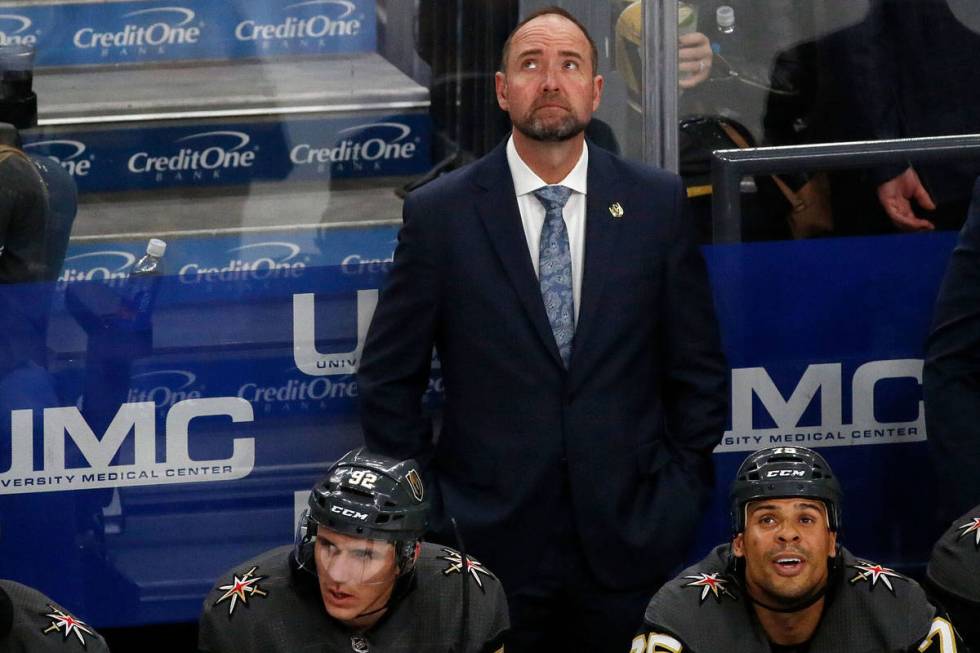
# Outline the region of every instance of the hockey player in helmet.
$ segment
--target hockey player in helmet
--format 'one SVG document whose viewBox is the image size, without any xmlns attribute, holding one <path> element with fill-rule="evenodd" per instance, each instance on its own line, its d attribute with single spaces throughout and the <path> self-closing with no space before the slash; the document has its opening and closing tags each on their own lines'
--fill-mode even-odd
<svg viewBox="0 0 980 653">
<path fill-rule="evenodd" d="M 934 546 L 928 563 L 924 585 L 937 604 L 942 605 L 953 619 L 959 633 L 971 652 L 980 651 L 980 503 L 953 522 Z"/>
<path fill-rule="evenodd" d="M 631 652 L 709 653 L 715 651 L 738 651 L 742 653 L 827 653 L 843 651 L 867 651 L 953 653 L 958 640 L 950 623 L 927 599 L 919 584 L 889 568 L 855 556 L 840 545 L 842 493 L 838 480 L 824 458 L 813 450 L 797 447 L 775 447 L 754 452 L 741 464 L 730 490 L 731 542 L 716 547 L 706 558 L 663 586 L 650 601 L 640 634 L 634 639 Z"/>
<path fill-rule="evenodd" d="M 360 449 L 348 453 L 330 468 L 328 475 L 314 487 L 300 519 L 294 545 L 276 548 L 240 565 L 219 580 L 206 599 L 200 622 L 199 649 L 206 652 L 348 651 L 389 653 L 463 652 L 489 653 L 503 650 L 501 642 L 508 625 L 506 599 L 497 578 L 476 561 L 454 550 L 422 542 L 429 510 L 417 464 L 412 460 L 399 461 Z"/>
</svg>

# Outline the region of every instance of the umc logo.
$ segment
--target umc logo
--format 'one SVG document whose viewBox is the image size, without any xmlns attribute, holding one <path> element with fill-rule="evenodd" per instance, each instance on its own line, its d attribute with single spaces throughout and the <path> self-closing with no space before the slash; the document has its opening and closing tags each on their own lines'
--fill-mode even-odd
<svg viewBox="0 0 980 653">
<path fill-rule="evenodd" d="M 844 420 L 844 383 L 843 366 L 839 363 L 810 364 L 806 369 L 788 397 L 781 392 L 764 367 L 732 369 L 732 429 L 726 433 L 716 451 L 749 451 L 780 444 L 797 444 L 809 446 L 834 446 L 916 441 L 925 439 L 924 412 L 921 400 L 907 400 L 898 408 L 909 418 L 898 421 L 883 421 L 878 417 L 885 403 L 894 412 L 896 402 L 901 403 L 904 399 L 899 395 L 890 396 L 884 383 L 899 380 L 921 386 L 922 376 L 922 359 L 900 359 L 867 362 L 859 366 L 850 378 L 850 422 Z M 812 415 L 815 407 L 819 409 L 818 425 L 800 426 L 805 414 Z M 758 426 L 756 418 L 761 415 L 753 410 L 759 404 L 765 416 L 775 427 Z M 819 398 L 818 406 L 811 406 Z"/>
<path fill-rule="evenodd" d="M 294 359 L 297 368 L 306 375 L 317 376 L 355 374 L 369 326 L 378 302 L 378 290 L 357 290 L 356 308 L 357 320 L 356 347 L 351 351 L 331 353 L 322 353 L 318 351 L 315 341 L 315 296 L 312 292 L 293 295 L 293 325 Z"/>
<path fill-rule="evenodd" d="M 15 45 L 36 45 L 37 41 L 37 32 L 28 32 L 32 25 L 32 21 L 27 17 L 15 14 L 0 14 L 0 46 Z"/>
<path fill-rule="evenodd" d="M 36 150 L 38 154 L 42 154 L 53 159 L 73 177 L 86 177 L 91 170 L 93 155 L 83 156 L 87 149 L 85 144 L 79 141 L 64 139 L 60 140 L 49 140 L 32 142 L 24 145 L 24 149 L 32 152 Z"/>
<path fill-rule="evenodd" d="M 356 300 L 357 331 L 355 349 L 346 352 L 324 353 L 318 351 L 316 341 L 315 295 L 311 293 L 293 294 L 293 325 L 294 363 L 301 372 L 310 376 L 351 375 L 356 373 L 370 323 L 378 302 L 379 291 L 375 289 L 357 291 Z M 426 394 L 442 395 L 445 389 L 441 375 L 435 378 L 430 377 Z M 337 390 L 346 389 L 348 398 L 356 396 L 356 385 L 343 385 L 335 382 L 331 387 Z M 441 363 L 434 351 L 431 362 L 431 369 L 441 368 Z"/>
<path fill-rule="evenodd" d="M 340 14 L 331 16 L 321 13 L 299 17 L 290 15 L 278 23 L 266 24 L 253 20 L 246 20 L 236 25 L 235 38 L 241 42 L 254 41 L 261 42 L 266 48 L 271 41 L 289 42 L 295 40 L 322 40 L 328 38 L 355 37 L 361 33 L 363 14 L 358 18 L 349 18 L 357 8 L 350 0 L 308 0 L 284 6 L 285 11 L 310 8 L 323 9 L 331 8 L 333 14 Z"/>
<path fill-rule="evenodd" d="M 30 409 L 11 410 L 10 446 L 11 458 L 9 470 L 0 474 L 0 494 L 5 494 L 210 481 L 231 480 L 246 477 L 254 468 L 255 446 L 254 437 L 232 437 L 231 455 L 227 458 L 195 459 L 190 456 L 190 433 L 193 422 L 199 418 L 208 418 L 208 429 L 200 428 L 199 438 L 215 439 L 213 432 L 214 418 L 221 417 L 234 423 L 253 422 L 253 411 L 248 401 L 235 397 L 187 399 L 176 403 L 166 412 L 162 451 L 157 451 L 156 406 L 153 402 L 123 403 L 102 436 L 96 434 L 75 406 L 44 408 L 40 415 L 43 426 L 43 445 L 36 450 L 44 454 L 39 466 L 35 458 L 35 411 Z M 132 446 L 124 446 L 132 433 Z"/>
</svg>

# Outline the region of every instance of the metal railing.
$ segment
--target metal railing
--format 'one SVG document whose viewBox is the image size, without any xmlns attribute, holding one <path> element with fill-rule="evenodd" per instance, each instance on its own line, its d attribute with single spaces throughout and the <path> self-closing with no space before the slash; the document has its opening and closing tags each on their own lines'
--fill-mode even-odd
<svg viewBox="0 0 980 653">
<path fill-rule="evenodd" d="M 719 150 L 713 152 L 712 169 L 712 205 L 713 243 L 738 243 L 741 239 L 741 218 L 740 187 L 741 179 L 747 175 L 768 175 L 794 172 L 864 168 L 880 165 L 980 158 L 980 134 L 807 145 Z"/>
</svg>

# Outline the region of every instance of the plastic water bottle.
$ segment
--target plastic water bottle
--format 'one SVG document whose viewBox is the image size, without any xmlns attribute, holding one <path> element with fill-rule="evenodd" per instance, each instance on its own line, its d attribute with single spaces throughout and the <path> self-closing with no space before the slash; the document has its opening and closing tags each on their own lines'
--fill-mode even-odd
<svg viewBox="0 0 980 653">
<path fill-rule="evenodd" d="M 129 276 L 158 275 L 162 273 L 162 259 L 167 247 L 166 242 L 159 239 L 153 238 L 148 242 L 145 255 L 136 262 Z"/>
<path fill-rule="evenodd" d="M 163 274 L 163 263 L 162 258 L 166 250 L 166 242 L 155 238 L 148 241 L 145 255 L 135 263 L 129 276 L 124 301 L 125 311 L 130 317 L 136 330 L 149 328 L 158 282 L 157 277 Z"/>
<path fill-rule="evenodd" d="M 735 31 L 735 16 L 734 9 L 730 6 L 719 6 L 716 11 L 716 22 L 717 30 L 720 34 L 729 35 Z"/>
<path fill-rule="evenodd" d="M 716 11 L 716 33 L 712 41 L 712 48 L 715 54 L 720 54 L 724 56 L 730 56 L 735 36 L 735 13 L 732 7 L 727 5 L 718 7 Z"/>
</svg>

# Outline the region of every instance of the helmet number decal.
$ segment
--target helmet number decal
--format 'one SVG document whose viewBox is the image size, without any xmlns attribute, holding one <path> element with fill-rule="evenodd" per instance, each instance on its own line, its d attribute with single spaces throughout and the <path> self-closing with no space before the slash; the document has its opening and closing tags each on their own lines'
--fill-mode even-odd
<svg viewBox="0 0 980 653">
<path fill-rule="evenodd" d="M 352 470 L 349 477 L 350 479 L 349 484 L 371 490 L 375 489 L 375 485 L 379 477 L 374 473 L 364 470 Z"/>
</svg>

